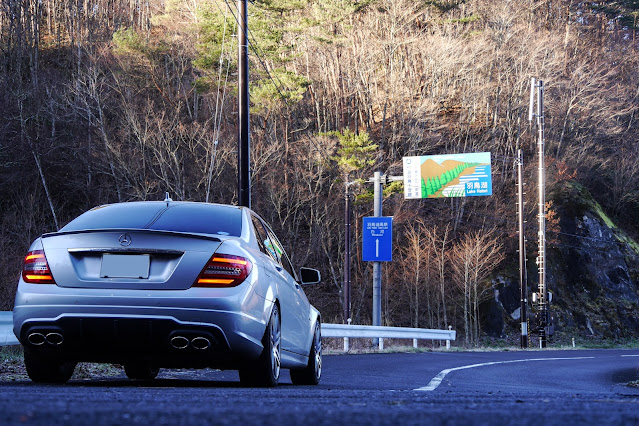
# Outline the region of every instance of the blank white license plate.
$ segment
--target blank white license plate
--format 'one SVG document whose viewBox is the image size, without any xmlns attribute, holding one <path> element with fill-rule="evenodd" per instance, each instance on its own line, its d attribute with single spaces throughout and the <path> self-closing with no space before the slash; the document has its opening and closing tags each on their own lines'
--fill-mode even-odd
<svg viewBox="0 0 639 426">
<path fill-rule="evenodd" d="M 145 279 L 149 277 L 150 257 L 148 254 L 144 255 L 132 255 L 110 254 L 105 253 L 102 257 L 100 277 L 105 278 L 130 278 Z"/>
</svg>

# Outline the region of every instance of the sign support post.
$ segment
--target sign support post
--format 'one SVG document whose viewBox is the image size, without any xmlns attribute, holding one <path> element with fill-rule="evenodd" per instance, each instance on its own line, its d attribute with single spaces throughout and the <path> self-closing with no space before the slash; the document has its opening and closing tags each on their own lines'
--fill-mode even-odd
<svg viewBox="0 0 639 426">
<path fill-rule="evenodd" d="M 373 265 L 373 326 L 381 326 L 381 262 L 375 261 Z M 377 171 L 374 174 L 373 182 L 374 186 L 374 217 L 382 217 L 382 195 L 381 172 Z M 379 345 L 379 338 L 373 338 L 373 344 Z"/>
<path fill-rule="evenodd" d="M 372 321 L 374 326 L 381 326 L 381 304 L 382 296 L 381 288 L 382 284 L 381 269 L 381 261 L 392 261 L 392 218 L 382 216 L 382 185 L 390 182 L 403 180 L 404 176 L 393 176 L 383 175 L 379 170 L 366 182 L 374 184 L 374 196 L 373 217 L 368 218 L 364 218 L 363 243 L 363 260 L 373 262 L 373 316 Z M 382 350 L 383 346 L 383 340 L 374 337 L 373 344 L 378 345 Z M 367 225 L 367 219 L 380 218 L 372 223 Z"/>
<path fill-rule="evenodd" d="M 383 175 L 378 171 L 367 181 L 374 184 L 374 205 L 372 217 L 364 218 L 363 241 L 363 260 L 373 262 L 373 316 L 372 321 L 374 326 L 381 326 L 381 304 L 382 296 L 381 288 L 382 284 L 381 269 L 381 261 L 392 261 L 392 217 L 382 217 L 382 185 L 394 181 L 402 181 L 403 177 Z M 383 340 L 374 337 L 373 343 L 383 350 Z"/>
</svg>

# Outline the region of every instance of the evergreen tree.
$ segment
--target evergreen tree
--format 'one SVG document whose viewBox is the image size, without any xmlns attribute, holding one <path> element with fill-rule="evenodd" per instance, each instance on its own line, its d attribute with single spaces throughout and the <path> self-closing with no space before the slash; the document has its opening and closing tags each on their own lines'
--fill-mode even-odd
<svg viewBox="0 0 639 426">
<path fill-rule="evenodd" d="M 372 155 L 377 149 L 378 145 L 373 144 L 367 132 L 356 134 L 347 128 L 341 132 L 335 131 L 324 133 L 323 135 L 337 138 L 339 146 L 336 156 L 330 158 L 337 162 L 338 166 L 346 176 L 352 172 L 360 170 L 367 166 L 373 165 L 375 161 Z"/>
<path fill-rule="evenodd" d="M 310 83 L 306 78 L 286 67 L 294 57 L 295 45 L 289 41 L 297 30 L 299 11 L 307 6 L 307 2 L 302 0 L 257 0 L 249 5 L 249 13 L 251 22 L 249 40 L 250 56 L 261 58 L 259 63 L 254 63 L 251 67 L 250 89 L 253 114 L 264 115 L 271 111 L 283 108 L 301 100 Z M 198 19 L 199 41 L 196 47 L 199 54 L 194 64 L 202 70 L 210 72 L 200 79 L 195 86 L 201 91 L 207 91 L 217 80 L 220 65 L 224 71 L 236 72 L 237 62 L 237 47 L 236 40 L 233 36 L 236 32 L 236 20 L 232 14 L 223 12 L 226 8 L 212 3 L 202 3 L 198 8 Z"/>
</svg>

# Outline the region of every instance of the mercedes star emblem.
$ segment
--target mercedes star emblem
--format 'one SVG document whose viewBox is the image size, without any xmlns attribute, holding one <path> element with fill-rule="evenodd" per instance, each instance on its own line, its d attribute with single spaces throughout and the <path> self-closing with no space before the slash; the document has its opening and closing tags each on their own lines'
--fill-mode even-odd
<svg viewBox="0 0 639 426">
<path fill-rule="evenodd" d="M 121 246 L 128 246 L 130 245 L 132 241 L 131 237 L 127 234 L 121 234 L 119 238 L 119 242 Z"/>
</svg>

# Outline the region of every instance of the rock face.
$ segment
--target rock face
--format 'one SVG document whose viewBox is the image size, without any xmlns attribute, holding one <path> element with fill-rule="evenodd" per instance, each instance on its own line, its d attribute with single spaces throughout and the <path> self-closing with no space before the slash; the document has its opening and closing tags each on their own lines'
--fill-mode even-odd
<svg viewBox="0 0 639 426">
<path fill-rule="evenodd" d="M 558 215 L 559 223 L 549 227 L 547 234 L 547 287 L 553 294 L 551 309 L 558 338 L 574 338 L 582 341 L 592 339 L 624 339 L 639 335 L 639 245 L 620 229 L 606 216 L 601 207 L 583 187 L 572 182 L 559 183 L 546 197 L 553 202 L 553 209 Z M 483 329 L 488 335 L 501 337 L 519 333 L 520 300 L 518 274 L 504 274 L 494 279 L 495 298 L 483 304 Z M 528 260 L 529 314 L 531 294 L 537 287 L 538 279 L 535 261 L 536 243 L 528 240 Z M 534 318 L 532 313 L 529 317 L 529 328 L 534 327 Z"/>
</svg>

